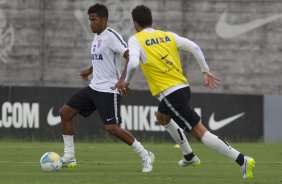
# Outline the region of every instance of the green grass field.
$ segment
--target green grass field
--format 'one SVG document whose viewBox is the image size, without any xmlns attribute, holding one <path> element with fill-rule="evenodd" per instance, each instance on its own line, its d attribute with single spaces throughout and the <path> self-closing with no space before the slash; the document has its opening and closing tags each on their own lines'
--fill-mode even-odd
<svg viewBox="0 0 282 184">
<path fill-rule="evenodd" d="M 259 184 L 282 184 L 282 144 L 260 144 L 256 143 L 240 144 L 232 144 L 235 148 L 254 157 L 256 162 L 253 180 L 244 180 L 239 167 L 226 157 L 210 149 L 199 143 L 192 143 L 193 150 L 200 158 L 202 162 L 201 166 L 195 168 L 191 167 L 181 168 L 176 164 L 181 157 L 181 150 L 176 148 L 170 143 L 144 143 L 144 145 L 154 153 L 156 157 L 154 164 L 154 169 L 152 173 L 141 173 L 141 166 L 139 157 L 127 145 L 120 143 L 76 143 L 76 157 L 78 161 L 78 165 L 75 169 L 63 168 L 58 172 L 54 173 L 47 173 L 42 171 L 39 165 L 39 160 L 43 153 L 49 151 L 53 151 L 61 154 L 63 151 L 63 143 L 35 142 L 31 143 L 25 142 L 7 141 L 0 141 L 0 184 L 7 184 L 87 184 L 176 184 L 246 184 L 250 183 Z"/>
</svg>

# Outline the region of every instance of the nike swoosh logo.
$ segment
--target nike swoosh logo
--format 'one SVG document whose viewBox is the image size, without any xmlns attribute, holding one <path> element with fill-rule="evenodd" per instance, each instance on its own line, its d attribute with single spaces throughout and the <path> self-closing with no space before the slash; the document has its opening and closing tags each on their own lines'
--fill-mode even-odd
<svg viewBox="0 0 282 184">
<path fill-rule="evenodd" d="M 160 59 L 164 60 L 168 55 L 169 54 L 166 55 Z"/>
<path fill-rule="evenodd" d="M 107 118 L 106 121 L 110 121 L 111 120 L 115 118 Z"/>
<path fill-rule="evenodd" d="M 277 19 L 282 18 L 282 14 L 279 14 L 268 17 L 267 18 L 259 19 L 250 22 L 239 24 L 231 24 L 227 23 L 226 19 L 227 13 L 228 11 L 226 10 L 220 17 L 216 25 L 215 31 L 218 36 L 226 39 L 235 37 L 244 33 L 246 33 L 262 26 L 264 26 L 264 25 L 274 21 Z"/>
<path fill-rule="evenodd" d="M 53 106 L 49 111 L 47 117 L 47 121 L 48 125 L 52 126 L 56 126 L 56 125 L 60 124 L 61 120 L 60 116 L 54 116 L 53 113 Z"/>
<path fill-rule="evenodd" d="M 212 130 L 217 130 L 231 123 L 237 119 L 243 116 L 246 113 L 241 113 L 230 117 L 219 121 L 214 120 L 214 117 L 215 113 L 212 113 L 212 114 L 209 120 L 209 128 Z"/>
</svg>

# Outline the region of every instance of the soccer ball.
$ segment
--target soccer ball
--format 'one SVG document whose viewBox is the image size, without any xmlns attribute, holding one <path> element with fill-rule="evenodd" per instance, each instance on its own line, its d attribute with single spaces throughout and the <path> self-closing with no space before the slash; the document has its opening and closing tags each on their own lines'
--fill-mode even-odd
<svg viewBox="0 0 282 184">
<path fill-rule="evenodd" d="M 61 158 L 58 153 L 52 152 L 46 152 L 48 153 L 44 153 L 40 160 L 40 164 L 43 171 L 49 171 L 47 172 L 53 171 L 57 171 L 62 167 L 62 163 Z"/>
</svg>

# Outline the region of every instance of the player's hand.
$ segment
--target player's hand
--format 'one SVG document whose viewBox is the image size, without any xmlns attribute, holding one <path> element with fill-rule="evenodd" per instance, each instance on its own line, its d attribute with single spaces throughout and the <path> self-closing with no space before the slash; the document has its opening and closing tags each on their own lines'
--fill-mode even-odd
<svg viewBox="0 0 282 184">
<path fill-rule="evenodd" d="M 118 93 L 119 92 L 121 96 L 123 96 L 127 94 L 127 92 L 131 90 L 129 87 L 129 84 L 124 82 L 124 80 L 119 80 L 115 85 L 115 86 L 111 88 L 113 90 L 118 89 Z"/>
<path fill-rule="evenodd" d="M 216 89 L 221 83 L 220 84 L 220 79 L 218 78 L 210 72 L 209 71 L 207 72 L 203 72 L 203 81 L 204 85 L 211 88 L 212 89 Z"/>
<path fill-rule="evenodd" d="M 89 80 L 88 76 L 93 72 L 91 72 L 88 70 L 83 70 L 85 71 L 81 71 L 79 74 L 83 80 L 84 81 L 89 81 Z"/>
</svg>

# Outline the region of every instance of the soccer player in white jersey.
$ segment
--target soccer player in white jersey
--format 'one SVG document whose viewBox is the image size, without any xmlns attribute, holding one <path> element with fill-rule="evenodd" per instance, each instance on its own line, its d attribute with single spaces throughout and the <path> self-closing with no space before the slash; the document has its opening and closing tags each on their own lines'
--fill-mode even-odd
<svg viewBox="0 0 282 184">
<path fill-rule="evenodd" d="M 140 142 L 138 142 L 132 134 L 126 130 L 120 128 L 119 124 L 121 123 L 120 108 L 121 95 L 119 93 L 118 89 L 113 89 L 116 83 L 121 77 L 120 73 L 118 59 L 120 55 L 124 57 L 128 63 L 128 52 L 127 45 L 119 34 L 114 30 L 107 26 L 108 16 L 108 11 L 107 7 L 101 4 L 96 4 L 88 8 L 89 23 L 91 28 L 95 36 L 91 48 L 92 66 L 80 73 L 83 80 L 88 81 L 88 76 L 92 74 L 93 77 L 89 86 L 82 89 L 71 97 L 60 109 L 60 113 L 64 146 L 64 154 L 62 158 L 63 166 L 70 167 L 76 167 L 76 162 L 74 150 L 74 133 L 73 118 L 78 114 L 87 117 L 97 110 L 104 123 L 104 126 L 107 131 L 127 144 L 141 157 L 143 167 L 142 172 L 151 172 L 153 168 L 152 164 L 154 157 L 153 153 L 145 149 Z"/>
<path fill-rule="evenodd" d="M 178 52 L 179 49 L 192 52 L 199 64 L 202 72 L 204 85 L 212 88 L 217 88 L 220 83 L 219 79 L 211 73 L 201 50 L 197 44 L 188 39 L 181 37 L 174 33 L 152 29 L 152 17 L 150 9 L 143 4 L 134 8 L 132 12 L 132 16 L 135 28 L 137 33 L 129 39 L 128 43 L 129 51 L 129 60 L 127 68 L 126 80 L 120 80 L 115 86 L 120 89 L 127 88 L 139 63 L 148 82 L 152 95 L 157 97 L 160 102 L 156 115 L 158 122 L 164 126 L 174 139 L 181 147 L 185 157 L 178 162 L 180 166 L 196 165 L 201 162 L 198 157 L 194 155 L 191 147 L 183 144 L 184 141 L 189 145 L 185 135 L 180 131 L 179 127 L 192 134 L 195 138 L 211 148 L 227 156 L 240 165 L 243 174 L 243 178 L 253 178 L 252 172 L 255 162 L 253 158 L 244 155 L 210 132 L 204 127 L 199 116 L 189 105 L 190 91 L 189 83 L 183 74 L 180 59 Z M 170 122 L 171 118 L 178 124 Z"/>
</svg>

